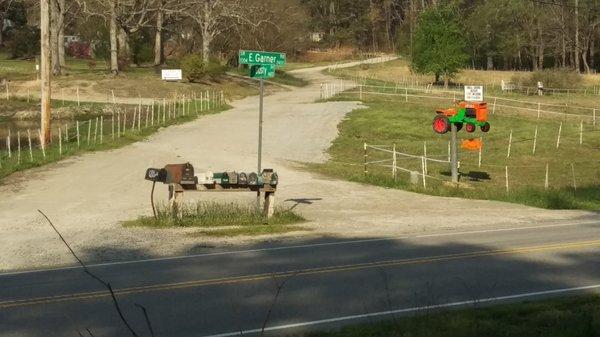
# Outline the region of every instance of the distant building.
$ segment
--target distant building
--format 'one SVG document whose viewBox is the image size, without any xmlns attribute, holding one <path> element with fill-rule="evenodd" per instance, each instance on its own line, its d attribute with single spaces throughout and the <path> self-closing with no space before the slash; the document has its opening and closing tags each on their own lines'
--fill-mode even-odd
<svg viewBox="0 0 600 337">
<path fill-rule="evenodd" d="M 310 35 L 310 40 L 313 42 L 320 42 L 324 39 L 325 33 L 321 32 L 312 32 Z"/>
</svg>

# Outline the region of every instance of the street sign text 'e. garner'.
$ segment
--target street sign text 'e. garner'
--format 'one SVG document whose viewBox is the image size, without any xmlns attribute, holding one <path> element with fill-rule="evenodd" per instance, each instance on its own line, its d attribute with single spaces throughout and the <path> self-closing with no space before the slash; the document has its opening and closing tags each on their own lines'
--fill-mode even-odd
<svg viewBox="0 0 600 337">
<path fill-rule="evenodd" d="M 257 51 L 239 50 L 239 64 L 256 65 L 275 65 L 280 66 L 285 65 L 286 61 L 286 53 L 272 52 Z"/>
</svg>

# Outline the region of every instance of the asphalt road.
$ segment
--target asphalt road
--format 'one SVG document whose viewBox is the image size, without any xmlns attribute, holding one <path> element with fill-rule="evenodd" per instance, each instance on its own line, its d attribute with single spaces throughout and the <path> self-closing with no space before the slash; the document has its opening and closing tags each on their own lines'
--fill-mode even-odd
<svg viewBox="0 0 600 337">
<path fill-rule="evenodd" d="M 214 251 L 201 255 L 90 265 L 90 270 L 112 285 L 124 314 L 140 336 L 150 336 L 139 304 L 146 308 L 155 336 L 217 336 L 258 335 L 270 308 L 273 308 L 267 323 L 267 335 L 289 335 L 312 329 L 324 329 L 347 324 L 444 307 L 482 305 L 501 300 L 530 300 L 538 297 L 600 290 L 600 220 L 578 223 L 531 224 L 527 227 L 460 232 L 452 231 L 400 237 L 344 241 L 331 238 L 297 242 L 283 246 L 257 246 L 241 251 Z M 94 336 L 129 336 L 120 320 L 107 290 L 77 267 L 0 274 L 0 336 L 78 336 L 88 328 Z"/>
</svg>

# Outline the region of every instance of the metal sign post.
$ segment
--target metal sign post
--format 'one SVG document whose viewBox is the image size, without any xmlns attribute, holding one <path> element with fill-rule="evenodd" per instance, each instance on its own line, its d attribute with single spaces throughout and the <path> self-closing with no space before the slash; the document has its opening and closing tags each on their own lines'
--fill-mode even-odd
<svg viewBox="0 0 600 337">
<path fill-rule="evenodd" d="M 457 126 L 453 123 L 451 123 L 451 158 L 450 162 L 451 166 L 451 175 L 452 183 L 458 183 L 458 153 Z"/>
<path fill-rule="evenodd" d="M 259 82 L 260 83 L 259 106 L 259 112 L 258 135 L 258 171 L 256 172 L 261 172 L 262 148 L 262 138 L 263 116 L 263 108 L 264 86 L 264 79 L 261 78 Z"/>
<path fill-rule="evenodd" d="M 286 54 L 277 52 L 239 50 L 239 63 L 249 65 L 249 74 L 251 78 L 259 79 L 259 112 L 258 135 L 258 148 L 257 152 L 258 162 L 257 164 L 259 173 L 262 172 L 262 135 L 263 121 L 264 79 L 269 78 L 273 78 L 275 75 L 275 67 L 285 65 L 286 61 Z M 257 191 L 257 206 L 260 207 L 260 191 Z"/>
</svg>

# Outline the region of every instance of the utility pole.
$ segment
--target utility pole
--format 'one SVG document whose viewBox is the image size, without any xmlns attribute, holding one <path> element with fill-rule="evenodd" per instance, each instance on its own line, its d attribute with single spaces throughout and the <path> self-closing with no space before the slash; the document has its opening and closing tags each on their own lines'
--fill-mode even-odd
<svg viewBox="0 0 600 337">
<path fill-rule="evenodd" d="M 51 138 L 50 119 L 51 121 L 51 70 L 50 47 L 50 15 L 49 0 L 40 0 L 40 26 L 41 44 L 40 63 L 41 85 L 41 141 L 44 145 L 49 143 Z"/>
</svg>

